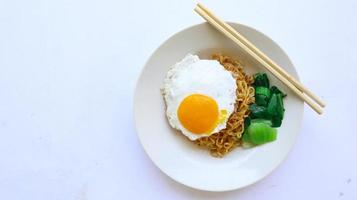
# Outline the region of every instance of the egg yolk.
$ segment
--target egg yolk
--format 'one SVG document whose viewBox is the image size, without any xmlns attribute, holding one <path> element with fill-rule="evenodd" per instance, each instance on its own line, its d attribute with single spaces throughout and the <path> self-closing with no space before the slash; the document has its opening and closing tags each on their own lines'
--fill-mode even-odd
<svg viewBox="0 0 357 200">
<path fill-rule="evenodd" d="M 207 133 L 213 129 L 217 125 L 217 121 L 219 117 L 219 110 L 218 105 L 215 100 L 208 96 L 203 95 L 199 94 L 195 94 L 185 97 L 179 106 L 177 113 L 178 118 L 183 126 L 192 133 L 197 134 Z"/>
</svg>

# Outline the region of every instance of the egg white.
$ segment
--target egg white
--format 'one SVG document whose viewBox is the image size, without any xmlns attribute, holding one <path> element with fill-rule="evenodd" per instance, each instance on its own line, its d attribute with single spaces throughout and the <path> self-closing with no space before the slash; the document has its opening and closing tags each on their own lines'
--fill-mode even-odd
<svg viewBox="0 0 357 200">
<path fill-rule="evenodd" d="M 236 92 L 237 87 L 236 82 L 231 73 L 225 69 L 217 60 L 202 60 L 196 55 L 189 54 L 179 62 L 169 68 L 163 86 L 162 91 L 166 105 L 166 115 L 171 126 L 175 129 L 179 130 L 192 141 L 202 137 L 206 137 L 223 129 L 226 128 L 226 122 L 233 111 L 237 95 Z M 220 111 L 225 109 L 227 112 L 227 117 L 220 122 L 210 133 L 200 134 L 195 134 L 184 128 L 178 119 L 177 112 L 179 105 L 184 98 L 193 94 L 201 94 L 206 95 L 214 99 L 217 103 Z"/>
</svg>

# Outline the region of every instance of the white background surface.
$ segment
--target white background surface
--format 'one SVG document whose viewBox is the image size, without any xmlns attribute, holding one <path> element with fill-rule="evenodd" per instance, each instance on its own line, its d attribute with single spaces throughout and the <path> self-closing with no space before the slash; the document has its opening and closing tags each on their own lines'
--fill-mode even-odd
<svg viewBox="0 0 357 200">
<path fill-rule="evenodd" d="M 38 200 L 155 199 L 357 199 L 357 135 L 355 130 L 356 118 L 356 76 L 357 50 L 356 1 L 306 1 L 259 0 L 201 1 L 224 19 L 249 25 L 267 34 L 286 51 L 297 68 L 303 82 L 326 101 L 328 106 L 323 116 L 318 116 L 306 106 L 301 133 L 293 150 L 284 163 L 275 171 L 261 182 L 241 190 L 222 193 L 213 193 L 194 190 L 174 182 L 159 171 L 147 157 L 138 140 L 134 128 L 132 106 L 134 87 L 141 68 L 154 49 L 172 34 L 186 27 L 204 21 L 193 12 L 194 1 L 154 1 L 74 0 L 50 1 L 42 0 L 24 1 L 16 0 L 10 1 L 0 0 L 0 199 L 13 200 L 34 199 Z"/>
</svg>

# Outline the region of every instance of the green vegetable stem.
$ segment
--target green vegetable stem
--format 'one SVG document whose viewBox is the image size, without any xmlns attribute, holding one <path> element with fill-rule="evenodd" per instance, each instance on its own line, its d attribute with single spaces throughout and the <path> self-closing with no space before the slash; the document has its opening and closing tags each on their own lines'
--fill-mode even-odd
<svg viewBox="0 0 357 200">
<path fill-rule="evenodd" d="M 275 141 L 277 137 L 277 131 L 266 123 L 264 122 L 254 122 L 249 126 L 247 131 L 244 133 L 243 137 L 243 141 L 246 142 L 251 143 L 255 145 L 261 145 L 266 143 L 269 142 Z"/>
</svg>

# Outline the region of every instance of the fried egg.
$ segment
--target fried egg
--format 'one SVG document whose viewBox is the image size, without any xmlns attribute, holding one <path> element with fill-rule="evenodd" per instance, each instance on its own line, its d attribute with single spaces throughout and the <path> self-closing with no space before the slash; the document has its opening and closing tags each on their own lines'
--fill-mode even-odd
<svg viewBox="0 0 357 200">
<path fill-rule="evenodd" d="M 191 140 L 195 140 L 202 137 L 206 137 L 223 129 L 226 128 L 226 124 L 229 117 L 234 110 L 234 105 L 237 97 L 236 90 L 237 88 L 236 81 L 230 72 L 226 70 L 217 60 L 202 60 L 196 55 L 188 54 L 184 59 L 170 67 L 163 84 L 162 91 L 166 105 L 166 116 L 171 127 L 180 131 Z"/>
</svg>

